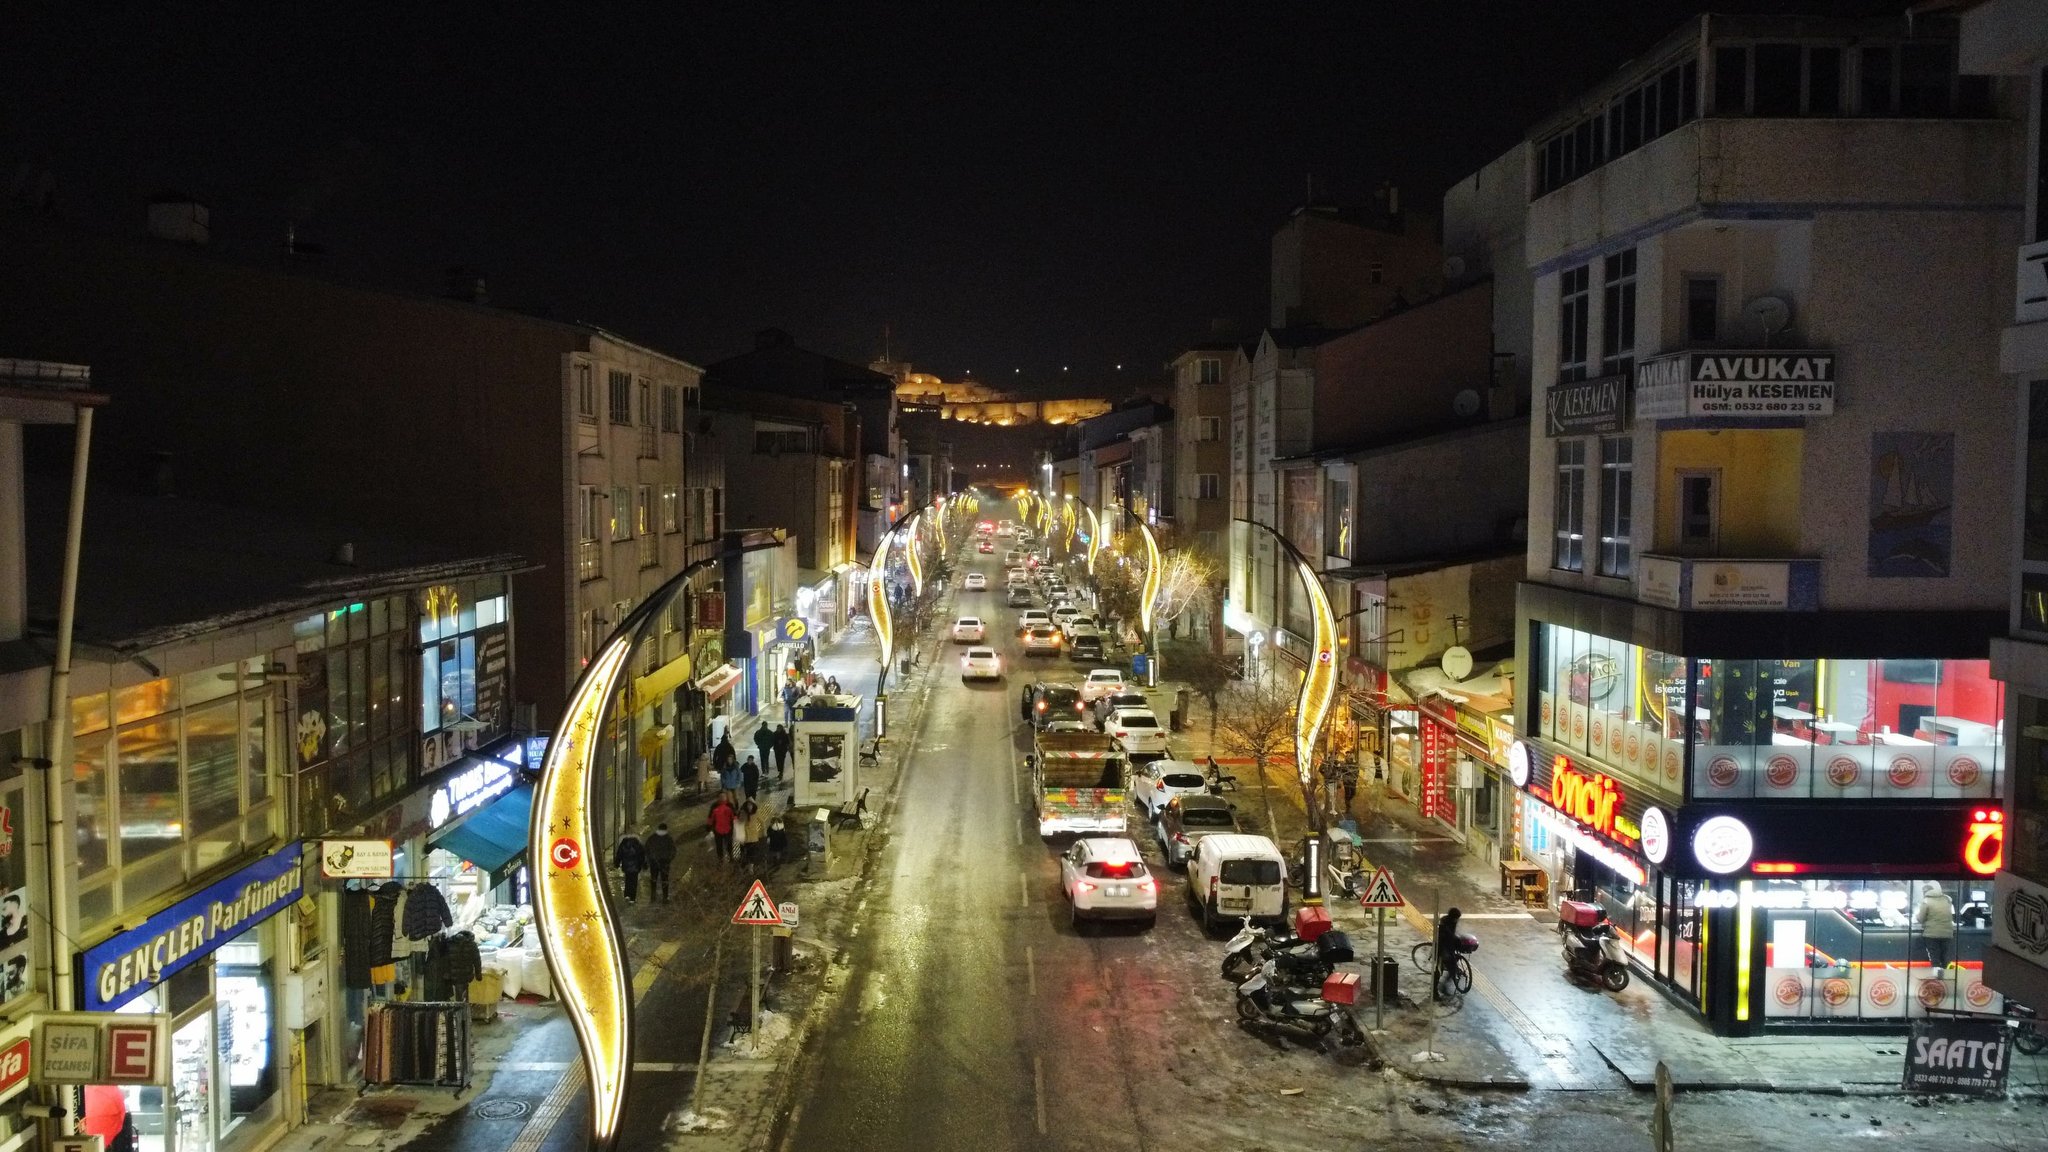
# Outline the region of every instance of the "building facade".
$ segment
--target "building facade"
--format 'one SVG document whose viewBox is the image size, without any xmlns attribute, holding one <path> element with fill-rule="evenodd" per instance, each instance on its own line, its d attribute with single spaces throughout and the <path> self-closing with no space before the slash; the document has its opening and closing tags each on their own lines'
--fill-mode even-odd
<svg viewBox="0 0 2048 1152">
<path fill-rule="evenodd" d="M 1229 392 L 1224 368 L 1238 353 L 1233 343 L 1212 343 L 1194 346 L 1167 364 L 1173 375 L 1173 408 L 1176 414 L 1172 517 L 1179 539 L 1215 561 L 1224 556 L 1229 516 L 1226 485 L 1229 463 Z"/>
</svg>

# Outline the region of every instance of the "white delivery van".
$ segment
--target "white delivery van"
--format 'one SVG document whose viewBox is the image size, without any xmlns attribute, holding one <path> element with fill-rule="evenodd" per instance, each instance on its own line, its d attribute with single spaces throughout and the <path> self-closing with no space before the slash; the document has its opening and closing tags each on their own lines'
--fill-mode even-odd
<svg viewBox="0 0 2048 1152">
<path fill-rule="evenodd" d="M 1187 900 L 1206 931 L 1213 932 L 1247 915 L 1261 923 L 1286 924 L 1287 910 L 1284 857 L 1273 841 L 1264 836 L 1245 834 L 1207 836 L 1198 842 L 1186 868 Z"/>
</svg>

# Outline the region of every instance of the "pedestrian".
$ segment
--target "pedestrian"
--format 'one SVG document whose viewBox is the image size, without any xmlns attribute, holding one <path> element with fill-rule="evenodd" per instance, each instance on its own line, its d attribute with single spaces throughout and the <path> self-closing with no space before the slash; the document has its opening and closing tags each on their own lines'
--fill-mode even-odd
<svg viewBox="0 0 2048 1152">
<path fill-rule="evenodd" d="M 729 863 L 733 861 L 733 838 L 736 816 L 729 794 L 721 794 L 709 810 L 707 822 L 712 834 L 716 858 Z"/>
<path fill-rule="evenodd" d="M 736 803 L 744 783 L 744 774 L 741 766 L 737 762 L 727 766 L 721 774 L 720 781 L 720 788 Z"/>
<path fill-rule="evenodd" d="M 1342 777 L 1342 788 L 1345 810 L 1348 815 L 1355 810 L 1355 796 L 1357 788 L 1357 772 L 1355 768 L 1347 768 Z"/>
<path fill-rule="evenodd" d="M 1920 933 L 1929 961 L 1938 972 L 1948 967 L 1956 926 L 1954 903 L 1948 893 L 1937 884 L 1928 884 L 1923 891 L 1920 903 L 1914 915 L 1913 926 Z"/>
<path fill-rule="evenodd" d="M 730 732 L 721 732 L 720 739 L 712 751 L 712 769 L 722 776 L 731 766 L 738 764 L 738 757 L 730 739 Z"/>
<path fill-rule="evenodd" d="M 769 822 L 766 831 L 766 839 L 767 851 L 771 865 L 781 863 L 785 857 L 788 843 L 788 837 L 785 821 L 787 817 L 787 809 Z"/>
<path fill-rule="evenodd" d="M 758 804 L 750 799 L 741 806 L 735 841 L 739 846 L 739 860 L 750 865 L 757 863 L 765 848 L 765 832 Z"/>
<path fill-rule="evenodd" d="M 748 757 L 741 768 L 742 782 L 745 799 L 749 802 L 754 801 L 758 793 L 760 778 L 760 768 L 754 757 Z"/>
<path fill-rule="evenodd" d="M 750 801 L 734 810 L 734 824 L 732 838 L 737 861 L 745 863 L 751 860 L 752 854 L 748 841 L 745 808 L 752 805 Z"/>
<path fill-rule="evenodd" d="M 645 853 L 648 864 L 650 899 L 666 904 L 670 898 L 670 875 L 676 852 L 676 845 L 665 822 L 658 824 L 656 830 L 645 842 Z"/>
<path fill-rule="evenodd" d="M 752 740 L 757 750 L 759 763 L 765 765 L 769 763 L 771 758 L 775 739 L 772 724 L 765 721 L 758 726 Z"/>
<path fill-rule="evenodd" d="M 1443 1000 L 1451 988 L 1454 969 L 1454 959 L 1458 952 L 1458 930 L 1462 914 L 1460 909 L 1454 906 L 1447 910 L 1440 919 L 1435 933 L 1434 948 L 1437 977 L 1435 988 L 1435 999 Z"/>
<path fill-rule="evenodd" d="M 648 861 L 646 848 L 632 828 L 628 827 L 622 834 L 615 847 L 613 857 L 613 866 L 623 872 L 625 897 L 628 903 L 637 903 L 638 882 L 640 873 L 646 868 Z"/>
<path fill-rule="evenodd" d="M 1022 689 L 1020 696 L 1020 709 L 1021 719 L 1025 722 L 1030 722 L 1032 718 L 1032 688 L 1029 684 Z"/>
<path fill-rule="evenodd" d="M 794 738 L 792 728 L 788 725 L 781 725 L 776 728 L 773 745 L 776 772 L 779 782 L 786 774 L 787 761 L 793 749 Z"/>
<path fill-rule="evenodd" d="M 835 676 L 828 676 L 826 683 L 826 693 L 836 696 L 843 694 L 842 686 Z"/>
<path fill-rule="evenodd" d="M 801 693 L 795 682 L 785 684 L 782 695 L 785 712 L 784 723 L 794 723 L 794 710 L 797 702 L 801 697 Z"/>
</svg>

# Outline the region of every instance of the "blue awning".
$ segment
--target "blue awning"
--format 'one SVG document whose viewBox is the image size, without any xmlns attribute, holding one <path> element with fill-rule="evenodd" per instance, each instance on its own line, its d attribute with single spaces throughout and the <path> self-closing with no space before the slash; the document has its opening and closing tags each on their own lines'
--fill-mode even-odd
<svg viewBox="0 0 2048 1152">
<path fill-rule="evenodd" d="M 450 852 L 491 874 L 494 880 L 502 876 L 509 866 L 523 856 L 527 848 L 534 787 L 522 784 L 479 808 L 461 823 L 429 839 L 430 846 Z"/>
</svg>

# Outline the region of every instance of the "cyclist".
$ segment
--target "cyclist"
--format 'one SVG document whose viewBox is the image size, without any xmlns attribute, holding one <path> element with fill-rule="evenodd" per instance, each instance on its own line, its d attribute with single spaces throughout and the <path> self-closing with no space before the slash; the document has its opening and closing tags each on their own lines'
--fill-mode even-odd
<svg viewBox="0 0 2048 1152">
<path fill-rule="evenodd" d="M 1460 921 L 1462 914 L 1460 908 L 1452 907 L 1443 914 L 1438 923 L 1434 943 L 1436 971 L 1435 998 L 1440 1001 L 1445 999 L 1454 986 L 1454 976 L 1455 966 L 1460 953 L 1458 942 Z"/>
</svg>

